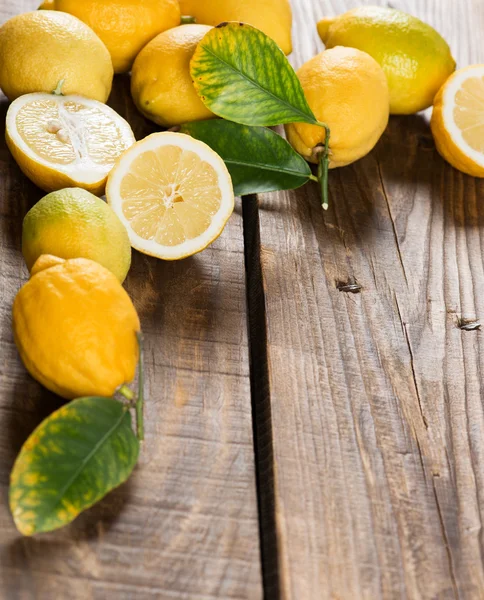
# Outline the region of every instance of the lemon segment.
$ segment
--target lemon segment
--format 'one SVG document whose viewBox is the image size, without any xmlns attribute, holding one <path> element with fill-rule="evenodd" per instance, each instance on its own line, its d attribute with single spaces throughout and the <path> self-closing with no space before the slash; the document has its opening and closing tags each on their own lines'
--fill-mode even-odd
<svg viewBox="0 0 484 600">
<path fill-rule="evenodd" d="M 118 161 L 109 177 L 106 192 L 108 202 L 126 226 L 133 247 L 143 253 L 167 260 L 176 260 L 190 256 L 204 249 L 220 235 L 234 208 L 234 195 L 230 175 L 222 159 L 205 144 L 184 134 L 167 132 L 154 134 L 130 148 Z"/>
<path fill-rule="evenodd" d="M 117 158 L 136 141 L 129 124 L 114 111 L 102 103 L 78 96 L 59 96 L 40 93 L 23 96 L 12 103 L 7 114 L 7 127 L 6 134 L 8 146 L 20 167 L 29 178 L 41 188 L 47 191 L 55 191 L 67 187 L 81 187 L 99 195 L 103 193 L 107 176 Z"/>
<path fill-rule="evenodd" d="M 436 96 L 431 123 L 432 130 L 438 151 L 448 162 L 458 169 L 468 174 L 479 177 L 484 177 L 484 65 L 476 65 L 458 71 L 449 79 Z"/>
</svg>

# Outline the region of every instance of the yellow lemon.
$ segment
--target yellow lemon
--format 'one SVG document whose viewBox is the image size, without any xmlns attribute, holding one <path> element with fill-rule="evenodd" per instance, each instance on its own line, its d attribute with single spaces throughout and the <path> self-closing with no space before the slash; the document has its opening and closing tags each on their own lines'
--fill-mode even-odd
<svg viewBox="0 0 484 600">
<path fill-rule="evenodd" d="M 143 47 L 152 39 L 165 30 L 178 26 L 181 20 L 179 0 L 56 0 L 56 9 L 72 14 L 90 26 L 105 44 L 111 55 L 115 73 L 128 72 L 131 68 L 134 60 Z"/>
<path fill-rule="evenodd" d="M 69 188 L 44 196 L 27 214 L 23 222 L 22 251 L 29 271 L 39 257 L 47 254 L 65 259 L 76 258 L 86 258 L 96 261 L 114 273 L 120 282 L 124 281 L 131 264 L 131 247 L 126 229 L 112 210 L 103 200 L 82 189 L 76 188 Z"/>
<path fill-rule="evenodd" d="M 220 235 L 234 208 L 234 196 L 231 178 L 223 160 L 207 145 L 184 134 L 165 132 L 151 135 L 133 146 L 120 158 L 109 177 L 106 192 L 107 200 L 128 230 L 132 246 L 143 253 L 167 260 L 176 260 L 190 256 L 204 249 Z"/>
<path fill-rule="evenodd" d="M 436 97 L 431 122 L 431 128 L 438 151 L 451 165 L 467 174 L 478 177 L 484 177 L 484 64 L 467 67 L 458 71 L 450 77 L 438 93 Z"/>
<path fill-rule="evenodd" d="M 344 46 L 353 47 L 368 53 L 381 65 L 387 77 L 390 91 L 390 114 L 411 114 L 425 109 L 432 105 L 435 94 L 455 69 L 456 64 L 447 43 L 435 29 L 415 17 L 391 8 L 372 6 L 362 6 L 334 18 L 325 18 L 318 23 L 318 32 L 326 47 Z"/>
<path fill-rule="evenodd" d="M 46 0 L 39 6 L 39 10 L 55 10 L 55 0 Z"/>
<path fill-rule="evenodd" d="M 292 14 L 290 0 L 180 0 L 182 14 L 195 17 L 198 23 L 216 26 L 223 22 L 230 21 L 237 21 L 249 24 L 261 30 L 275 41 L 286 54 L 290 54 L 292 50 L 292 40 L 291 36 L 292 22 Z"/>
<path fill-rule="evenodd" d="M 0 28 L 0 87 L 9 99 L 13 100 L 22 95 L 34 92 L 52 92 L 63 80 L 63 94 L 79 94 L 102 102 L 106 101 L 111 91 L 113 76 L 113 68 L 108 50 L 96 34 L 85 24 L 73 16 L 65 13 L 47 10 L 26 13 L 13 17 Z"/>
<path fill-rule="evenodd" d="M 48 192 L 70 187 L 82 187 L 98 195 L 103 194 L 108 173 L 121 153 L 135 142 L 134 135 L 128 123 L 109 107 L 102 103 L 79 96 L 66 96 L 39 93 L 22 96 L 12 103 L 7 113 L 6 126 L 6 138 L 8 146 L 23 172 L 38 186 Z"/>
<path fill-rule="evenodd" d="M 19 291 L 13 304 L 13 321 L 14 339 L 24 364 L 32 376 L 50 390 L 67 399 L 89 396 L 112 396 L 118 387 L 132 381 L 135 375 L 139 352 L 137 338 L 140 327 L 138 315 L 128 295 L 114 275 L 96 262 L 81 258 L 64 261 L 58 258 L 42 256 L 33 268 L 31 278 Z"/>
<path fill-rule="evenodd" d="M 214 116 L 200 99 L 193 85 L 190 73 L 190 62 L 198 44 L 212 27 L 190 24 L 180 26 L 160 34 L 140 52 L 133 66 L 131 88 L 133 99 L 140 112 L 153 121 L 165 127 L 170 127 L 188 122 L 207 119 Z"/>
<path fill-rule="evenodd" d="M 381 68 L 375 60 L 367 54 L 352 48 L 337 47 L 323 52 L 310 60 L 299 69 L 297 73 L 309 104 L 318 120 L 327 124 L 331 130 L 330 145 L 330 168 L 339 167 L 349 164 L 361 158 L 373 149 L 386 127 L 389 119 L 389 94 L 385 76 Z M 319 147 L 325 140 L 325 130 L 317 126 L 305 124 L 291 124 L 286 126 L 286 133 L 289 141 L 296 150 L 309 161 L 317 163 Z"/>
</svg>

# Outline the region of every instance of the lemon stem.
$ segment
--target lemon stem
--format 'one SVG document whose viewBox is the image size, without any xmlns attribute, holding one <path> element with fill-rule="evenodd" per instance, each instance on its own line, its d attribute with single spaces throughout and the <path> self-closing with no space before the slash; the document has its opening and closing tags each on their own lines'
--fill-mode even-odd
<svg viewBox="0 0 484 600">
<path fill-rule="evenodd" d="M 190 24 L 196 24 L 197 22 L 195 17 L 187 15 L 183 15 L 181 18 L 181 25 Z"/>
<path fill-rule="evenodd" d="M 64 95 L 62 93 L 62 88 L 65 82 L 65 79 L 63 79 L 58 82 L 56 89 L 52 92 L 55 95 L 60 96 Z"/>
<path fill-rule="evenodd" d="M 142 333 L 138 331 L 137 335 L 139 348 L 139 359 L 138 382 L 138 396 L 136 402 L 137 434 L 137 437 L 140 442 L 144 440 L 144 362 L 143 339 Z"/>
<path fill-rule="evenodd" d="M 325 141 L 321 151 L 319 154 L 318 171 L 318 178 L 320 185 L 323 210 L 328 210 L 329 206 L 328 184 L 329 158 L 330 128 L 326 124 L 318 122 L 318 125 L 324 128 L 326 132 Z"/>
<path fill-rule="evenodd" d="M 309 174 L 309 179 L 310 181 L 319 182 L 319 180 L 317 176 L 311 174 L 310 176 Z"/>
<path fill-rule="evenodd" d="M 131 389 L 126 385 L 124 383 L 118 390 L 119 393 L 123 396 L 130 402 L 132 402 L 135 396 Z"/>
</svg>

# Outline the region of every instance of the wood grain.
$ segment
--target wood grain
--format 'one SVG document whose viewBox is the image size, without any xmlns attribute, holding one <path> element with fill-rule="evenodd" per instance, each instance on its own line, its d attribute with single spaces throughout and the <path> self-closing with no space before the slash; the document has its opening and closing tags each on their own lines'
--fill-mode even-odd
<svg viewBox="0 0 484 600">
<path fill-rule="evenodd" d="M 281 594 L 284 599 L 313 600 L 484 599 L 483 535 L 484 499 L 484 420 L 483 410 L 484 334 L 478 329 L 467 331 L 459 325 L 484 320 L 484 272 L 482 258 L 484 222 L 484 183 L 462 175 L 443 162 L 435 150 L 426 115 L 393 118 L 376 150 L 356 164 L 330 173 L 331 209 L 323 214 L 315 184 L 296 192 L 265 195 L 260 198 L 261 257 L 266 308 L 275 482 L 276 526 Z M 393 0 L 391 5 L 411 12 L 435 25 L 450 42 L 460 65 L 484 61 L 484 43 L 480 32 L 484 23 L 484 4 L 479 0 L 462 3 L 451 0 Z M 323 16 L 342 13 L 356 4 L 348 0 L 293 0 L 296 24 L 294 64 L 298 66 L 322 49 L 314 23 Z M 340 292 L 355 282 L 361 286 L 361 293 Z"/>
<path fill-rule="evenodd" d="M 8 475 L 17 451 L 35 426 L 59 405 L 59 401 L 30 379 L 19 361 L 11 334 L 10 309 L 15 294 L 27 276 L 20 251 L 22 218 L 30 206 L 43 195 L 19 172 L 4 143 L 0 141 L 0 495 L 0 599 L 5 600 L 102 600 L 146 600 L 155 598 L 181 600 L 244 599 L 257 600 L 262 596 L 246 325 L 242 220 L 239 206 L 224 235 L 206 253 L 171 265 L 135 254 L 127 287 L 139 311 L 145 336 L 147 388 L 146 425 L 147 433 L 140 464 L 129 482 L 64 530 L 32 539 L 23 539 L 16 533 L 7 505 Z M 130 99 L 128 78 L 119 77 L 110 101 L 132 124 L 138 139 L 151 132 L 153 127 L 138 115 Z M 37 2 L 1 0 L 0 21 L 35 6 Z M 7 104 L 4 98 L 0 103 L 0 122 L 3 126 Z"/>
</svg>

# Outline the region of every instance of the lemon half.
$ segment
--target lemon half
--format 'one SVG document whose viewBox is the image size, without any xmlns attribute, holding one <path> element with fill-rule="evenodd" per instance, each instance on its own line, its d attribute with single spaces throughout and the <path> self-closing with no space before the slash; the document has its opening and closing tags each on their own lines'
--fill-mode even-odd
<svg viewBox="0 0 484 600">
<path fill-rule="evenodd" d="M 447 81 L 436 96 L 431 123 L 432 130 L 438 151 L 448 162 L 458 169 L 468 174 L 478 177 L 484 177 L 484 64 L 472 66 L 458 71 Z"/>
<path fill-rule="evenodd" d="M 106 194 L 108 202 L 126 226 L 133 247 L 143 253 L 166 260 L 176 260 L 190 256 L 204 249 L 220 235 L 234 208 L 234 194 L 230 175 L 223 161 L 209 146 L 184 134 L 165 132 L 154 134 L 137 143 L 124 153 L 115 166 L 108 179 Z"/>
<path fill-rule="evenodd" d="M 102 103 L 79 96 L 58 96 L 51 94 L 38 93 L 22 96 L 13 102 L 7 113 L 6 136 L 8 146 L 23 172 L 39 187 L 49 192 L 68 187 L 80 187 L 98 195 L 103 194 L 107 176 L 119 156 L 136 141 L 128 123 L 114 111 Z"/>
</svg>

